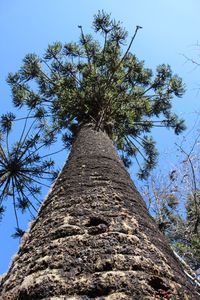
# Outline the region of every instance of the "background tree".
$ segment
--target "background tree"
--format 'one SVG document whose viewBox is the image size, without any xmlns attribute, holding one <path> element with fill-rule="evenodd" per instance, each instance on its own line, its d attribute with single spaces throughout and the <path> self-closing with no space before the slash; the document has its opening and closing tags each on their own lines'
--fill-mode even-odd
<svg viewBox="0 0 200 300">
<path fill-rule="evenodd" d="M 148 204 L 149 210 L 157 222 L 160 229 L 168 238 L 174 251 L 178 254 L 186 271 L 190 273 L 193 281 L 199 282 L 198 278 L 200 265 L 200 231 L 200 219 L 199 174 L 199 132 L 194 139 L 194 141 L 189 150 L 185 150 L 186 146 L 182 144 L 177 144 L 176 146 L 179 153 L 179 161 L 168 174 L 154 172 L 156 174 L 149 177 L 142 190 L 144 196 Z"/>
</svg>

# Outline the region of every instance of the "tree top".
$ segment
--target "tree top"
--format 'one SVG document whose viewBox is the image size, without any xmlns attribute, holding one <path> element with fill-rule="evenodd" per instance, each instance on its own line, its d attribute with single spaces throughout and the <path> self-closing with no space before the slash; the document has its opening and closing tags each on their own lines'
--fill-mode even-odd
<svg viewBox="0 0 200 300">
<path fill-rule="evenodd" d="M 26 107 L 28 113 L 25 120 L 27 126 L 29 120 L 33 120 L 31 128 L 36 130 L 27 143 L 28 134 L 23 134 L 18 143 L 10 150 L 4 149 L 2 139 L 0 151 L 0 168 L 2 199 L 6 194 L 12 181 L 12 189 L 19 185 L 19 171 L 21 176 L 22 170 L 27 169 L 32 170 L 30 164 L 36 164 L 28 179 L 31 184 L 31 176 L 43 170 L 47 172 L 53 163 L 45 160 L 39 167 L 41 156 L 37 154 L 37 149 L 41 149 L 42 145 L 52 145 L 56 140 L 57 133 L 61 133 L 63 141 L 66 147 L 70 147 L 77 132 L 84 124 L 93 123 L 95 129 L 105 131 L 114 142 L 126 165 L 130 164 L 130 157 L 134 156 L 139 166 L 139 176 L 144 179 L 156 163 L 157 152 L 155 148 L 155 143 L 150 134 L 153 127 L 162 127 L 173 128 L 177 135 L 185 128 L 184 121 L 179 119 L 171 110 L 173 96 L 180 97 L 184 94 L 184 88 L 181 78 L 172 72 L 170 66 L 164 64 L 157 67 L 155 74 L 148 68 L 144 67 L 144 61 L 140 61 L 130 50 L 141 27 L 137 25 L 131 40 L 127 42 L 128 34 L 120 22 L 113 20 L 110 15 L 100 10 L 94 17 L 93 30 L 99 39 L 95 39 L 89 34 L 85 34 L 81 25 L 77 26 L 80 33 L 80 38 L 78 42 L 63 43 L 57 42 L 49 46 L 42 57 L 35 54 L 27 54 L 19 71 L 14 74 L 10 73 L 7 80 L 12 90 L 13 105 L 18 108 Z M 14 114 L 9 113 L 1 116 L 1 128 L 3 133 L 7 135 L 10 131 L 15 118 Z M 20 163 L 23 157 L 23 163 L 27 162 L 27 167 Z M 8 164 L 12 160 L 12 165 Z M 26 153 L 28 158 L 26 162 Z"/>
</svg>

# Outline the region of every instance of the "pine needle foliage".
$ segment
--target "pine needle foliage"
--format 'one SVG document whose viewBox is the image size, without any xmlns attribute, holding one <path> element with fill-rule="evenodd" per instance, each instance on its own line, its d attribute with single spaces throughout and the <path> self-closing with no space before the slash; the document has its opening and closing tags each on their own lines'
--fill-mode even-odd
<svg viewBox="0 0 200 300">
<path fill-rule="evenodd" d="M 63 130 L 63 139 L 69 147 L 77 130 L 84 124 L 93 122 L 97 130 L 106 131 L 120 152 L 126 163 L 130 164 L 130 157 L 134 156 L 139 165 L 139 175 L 142 179 L 147 176 L 150 170 L 155 166 L 157 154 L 154 140 L 149 135 L 153 127 L 162 127 L 173 128 L 177 135 L 184 129 L 184 122 L 171 112 L 172 100 L 174 96 L 181 97 L 184 92 L 183 82 L 178 76 L 173 74 L 169 65 L 160 65 L 153 76 L 152 71 L 144 66 L 144 62 L 139 60 L 130 51 L 137 34 L 141 27 L 137 26 L 133 36 L 127 45 L 127 33 L 121 23 L 111 19 L 111 16 L 103 11 L 99 11 L 94 17 L 93 28 L 96 34 L 101 35 L 97 41 L 92 36 L 84 33 L 82 26 L 78 26 L 80 31 L 80 38 L 78 42 L 62 44 L 59 42 L 49 45 L 43 57 L 39 57 L 35 54 L 29 54 L 24 58 L 22 66 L 18 73 L 8 75 L 8 82 L 11 86 L 14 105 L 19 108 L 25 105 L 34 112 L 33 117 L 46 117 L 56 131 Z M 138 158 L 138 154 L 145 164 L 141 164 L 141 159 Z"/>
<path fill-rule="evenodd" d="M 21 134 L 17 142 L 10 146 L 9 136 L 16 118 L 14 114 L 10 113 L 2 115 L 0 119 L 0 126 L 1 130 L 0 139 L 0 219 L 5 212 L 6 207 L 4 203 L 6 199 L 11 200 L 13 206 L 16 223 L 16 230 L 12 237 L 18 238 L 22 236 L 24 232 L 20 227 L 19 220 L 19 216 L 18 212 L 21 211 L 21 213 L 28 211 L 32 219 L 36 216 L 38 207 L 41 205 L 39 198 L 42 186 L 51 187 L 47 184 L 47 180 L 54 180 L 57 175 L 53 168 L 54 166 L 54 161 L 45 154 L 42 155 L 41 149 L 52 143 L 52 138 L 50 132 L 44 139 L 45 128 L 36 126 L 36 120 L 28 122 L 30 111 L 28 115 L 25 119 Z"/>
</svg>

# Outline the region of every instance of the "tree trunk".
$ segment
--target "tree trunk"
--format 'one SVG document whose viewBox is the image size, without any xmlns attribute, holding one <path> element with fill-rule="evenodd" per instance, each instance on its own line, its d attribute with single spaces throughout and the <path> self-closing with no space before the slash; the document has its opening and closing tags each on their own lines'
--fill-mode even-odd
<svg viewBox="0 0 200 300">
<path fill-rule="evenodd" d="M 0 290 L 1 300 L 58 299 L 102 299 L 118 300 L 123 299 L 181 299 L 199 299 L 166 241 L 147 211 L 145 204 L 130 178 L 123 164 L 116 153 L 112 143 L 108 136 L 101 131 L 97 132 L 88 124 L 81 129 L 75 141 L 69 158 L 48 196 L 41 207 L 38 217 L 32 224 L 28 233 L 23 237 L 19 251 L 12 264 L 11 268 L 2 280 Z"/>
</svg>

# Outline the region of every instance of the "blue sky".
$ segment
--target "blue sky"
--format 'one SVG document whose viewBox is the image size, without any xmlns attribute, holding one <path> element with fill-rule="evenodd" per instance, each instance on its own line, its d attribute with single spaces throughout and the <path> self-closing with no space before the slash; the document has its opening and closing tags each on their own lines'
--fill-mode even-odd
<svg viewBox="0 0 200 300">
<path fill-rule="evenodd" d="M 57 41 L 65 42 L 76 41 L 79 36 L 79 30 L 77 25 L 82 25 L 85 32 L 90 32 L 93 16 L 99 9 L 103 9 L 107 12 L 111 13 L 114 18 L 123 22 L 124 27 L 128 30 L 130 37 L 134 32 L 136 26 L 139 25 L 144 28 L 139 32 L 133 45 L 132 50 L 139 58 L 145 60 L 146 66 L 155 69 L 158 64 L 167 63 L 171 65 L 172 69 L 182 77 L 186 85 L 187 90 L 183 98 L 174 100 L 174 110 L 185 119 L 189 130 L 191 129 L 195 121 L 200 106 L 198 89 L 200 86 L 199 70 L 186 61 L 183 54 L 197 59 L 200 53 L 200 49 L 196 45 L 200 38 L 199 30 L 200 26 L 200 20 L 199 16 L 200 6 L 200 0 L 150 0 L 139 0 L 141 1 L 127 0 L 120 1 L 112 0 L 76 0 L 72 1 L 62 0 L 5 0 L 7 1 L 0 0 L 0 26 L 1 36 L 0 59 L 0 114 L 12 110 L 11 94 L 8 86 L 5 81 L 8 73 L 17 71 L 25 54 L 32 52 L 42 55 L 48 44 Z M 0 274 L 7 270 L 12 255 L 16 253 L 18 246 L 18 241 L 14 240 L 10 237 L 13 232 L 14 223 L 12 212 L 9 212 L 0 224 Z M 158 141 L 158 145 L 160 152 L 173 147 L 174 139 L 172 132 L 165 130 L 154 132 L 155 137 Z M 27 217 L 23 220 L 27 223 Z M 9 202 L 7 205 L 9 211 Z"/>
</svg>

